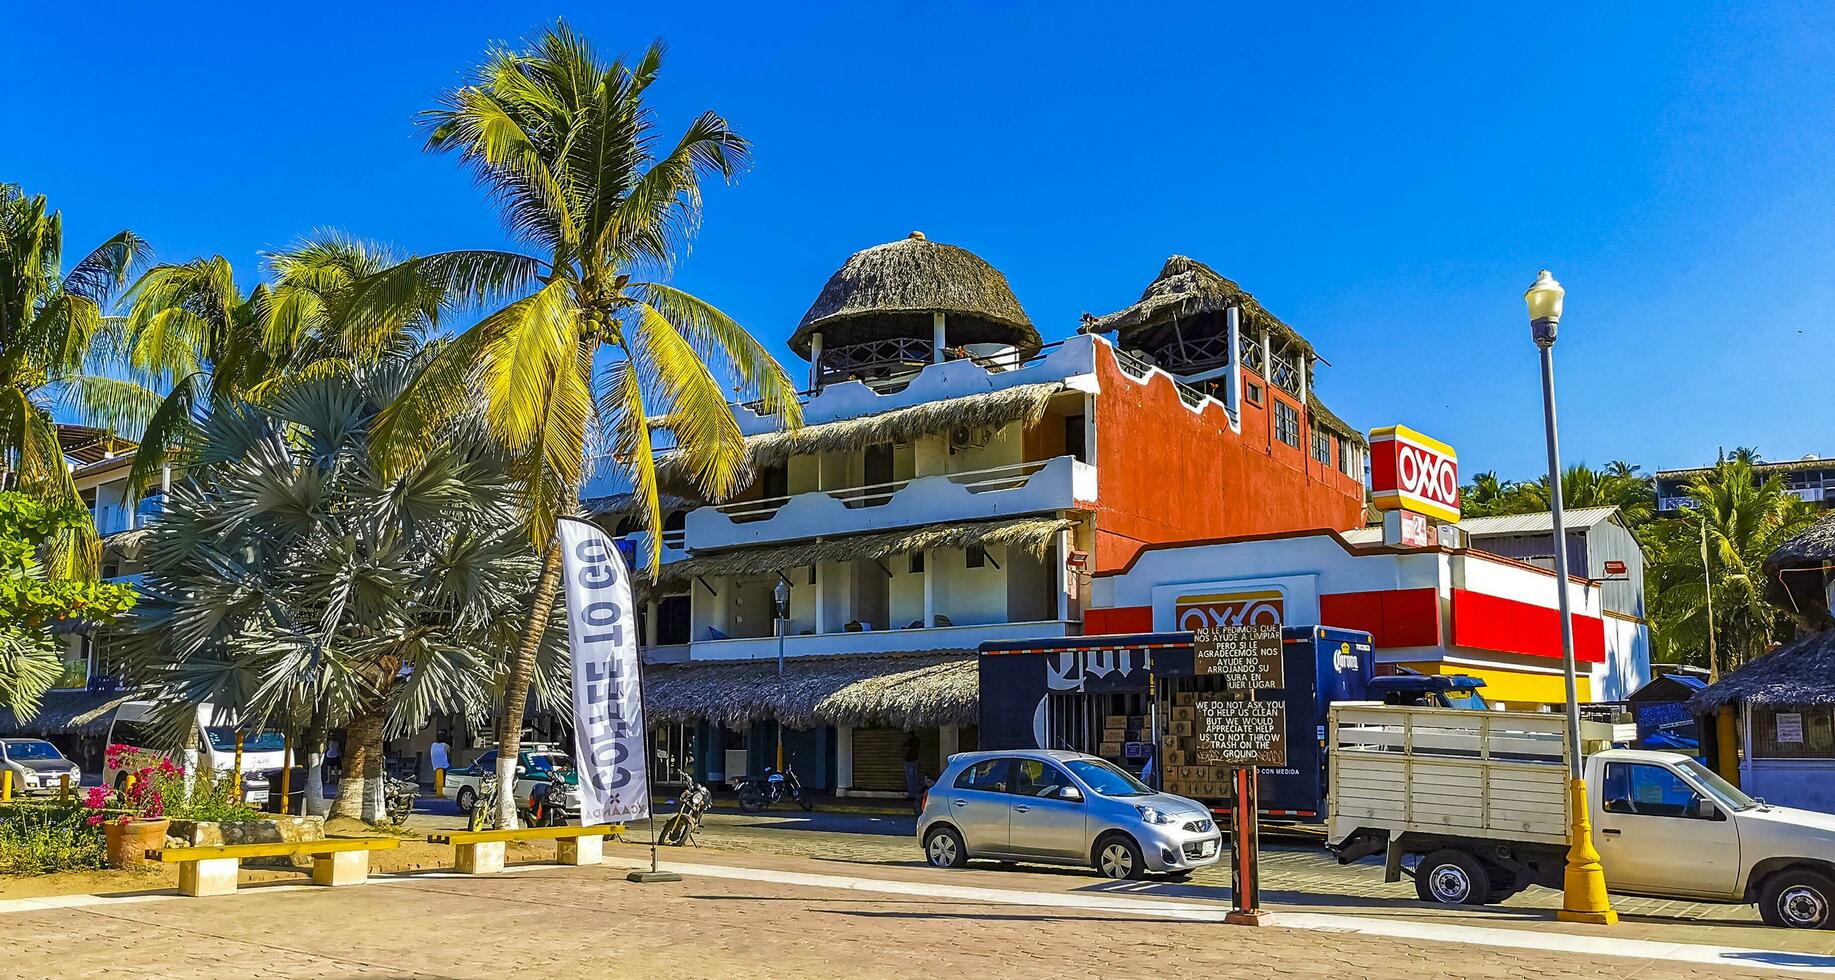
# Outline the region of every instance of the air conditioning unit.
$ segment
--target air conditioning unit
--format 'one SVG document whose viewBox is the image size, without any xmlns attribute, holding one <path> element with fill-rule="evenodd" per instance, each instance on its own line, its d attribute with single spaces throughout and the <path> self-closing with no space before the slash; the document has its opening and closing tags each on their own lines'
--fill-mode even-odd
<svg viewBox="0 0 1835 980">
<path fill-rule="evenodd" d="M 971 449 L 984 447 L 993 439 L 994 432 L 991 427 L 983 426 L 959 426 L 952 430 L 950 437 L 951 451 L 959 449 Z"/>
</svg>

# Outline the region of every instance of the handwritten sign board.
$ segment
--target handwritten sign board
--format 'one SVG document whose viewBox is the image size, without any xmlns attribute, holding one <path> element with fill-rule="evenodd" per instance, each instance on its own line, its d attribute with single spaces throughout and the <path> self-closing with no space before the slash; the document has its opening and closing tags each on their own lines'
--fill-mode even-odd
<svg viewBox="0 0 1835 980">
<path fill-rule="evenodd" d="M 1223 678 L 1226 689 L 1241 691 L 1280 689 L 1285 688 L 1281 627 L 1275 623 L 1239 626 L 1223 626 L 1198 630 L 1193 633 L 1194 675 L 1200 677 L 1214 676 Z"/>
<path fill-rule="evenodd" d="M 1286 705 L 1283 701 L 1203 701 L 1196 705 L 1195 756 L 1198 765 L 1223 766 L 1258 766 L 1281 767 L 1287 764 Z"/>
</svg>

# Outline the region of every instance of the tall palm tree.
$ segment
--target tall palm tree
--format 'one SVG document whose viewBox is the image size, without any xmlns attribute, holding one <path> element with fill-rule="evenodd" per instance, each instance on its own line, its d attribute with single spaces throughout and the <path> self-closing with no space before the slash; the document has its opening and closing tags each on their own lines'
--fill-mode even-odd
<svg viewBox="0 0 1835 980">
<path fill-rule="evenodd" d="M 660 429 L 673 439 L 685 477 L 716 498 L 736 490 L 744 473 L 743 439 L 716 368 L 765 410 L 794 425 L 800 419 L 794 385 L 754 338 L 726 314 L 688 293 L 647 276 L 667 273 L 685 250 L 700 220 L 703 177 L 733 178 L 748 161 L 749 145 L 719 114 L 704 112 L 672 143 L 663 142 L 644 96 L 660 70 L 664 48 L 654 43 L 636 61 L 605 60 L 561 22 L 518 51 L 499 50 L 424 118 L 429 151 L 456 154 L 496 202 L 513 237 L 536 253 L 465 251 L 424 256 L 368 280 L 354 299 L 351 335 L 360 340 L 436 288 L 450 303 L 496 307 L 434 357 L 380 423 L 378 437 L 393 465 L 411 465 L 436 441 L 431 435 L 472 411 L 513 461 L 525 495 L 531 541 L 546 556 L 528 624 L 510 667 L 500 734 L 499 776 L 507 786 L 518 750 L 530 674 L 557 592 L 561 558 L 553 543 L 556 520 L 576 508 L 589 446 L 605 445 L 633 487 L 651 535 L 650 567 L 659 562 L 661 518 L 651 430 Z M 499 818 L 514 826 L 514 806 L 506 793 Z"/>
<path fill-rule="evenodd" d="M 1495 470 L 1481 472 L 1475 475 L 1472 483 L 1461 489 L 1461 510 L 1472 517 L 1492 516 L 1500 505 L 1506 500 L 1514 484 L 1501 480 Z"/>
<path fill-rule="evenodd" d="M 270 278 L 244 293 L 228 260 L 219 256 L 159 265 L 147 270 L 130 288 L 121 361 L 132 371 L 161 379 L 170 390 L 146 426 L 129 482 L 142 488 L 177 455 L 196 420 L 217 402 L 259 399 L 282 379 L 335 373 L 355 365 L 374 364 L 385 355 L 412 352 L 437 312 L 437 296 L 403 304 L 397 316 L 371 323 L 369 334 L 361 343 L 350 342 L 343 313 L 356 283 L 396 265 L 401 260 L 382 246 L 334 232 L 318 232 L 286 250 L 267 255 Z"/>
<path fill-rule="evenodd" d="M 1722 460 L 1711 472 L 1692 478 L 1685 490 L 1693 502 L 1655 538 L 1656 561 L 1651 573 L 1657 588 L 1656 609 L 1665 627 L 1659 639 L 1670 655 L 1683 660 L 1710 649 L 1710 630 L 1716 657 L 1707 666 L 1716 673 L 1734 669 L 1769 649 L 1785 622 L 1783 612 L 1766 601 L 1763 562 L 1781 543 L 1815 521 L 1820 511 L 1787 492 L 1780 478 L 1758 481 L 1750 462 L 1736 456 Z"/>
<path fill-rule="evenodd" d="M 0 184 L 0 453 L 8 483 L 54 506 L 75 505 L 79 500 L 59 442 L 54 411 L 61 409 L 74 420 L 136 435 L 158 402 L 158 396 L 140 383 L 96 369 L 111 332 L 104 308 L 150 249 L 129 230 L 118 231 L 64 272 L 61 212 L 49 210 L 45 196 L 26 197 L 17 185 Z M 50 573 L 55 577 L 94 577 L 99 548 L 93 525 L 64 529 L 52 543 Z"/>
<path fill-rule="evenodd" d="M 495 652 L 513 644 L 540 565 L 523 527 L 514 486 L 487 441 L 448 439 L 395 476 L 384 478 L 372 455 L 371 431 L 376 415 L 410 376 L 405 361 L 382 366 L 279 383 L 260 403 L 223 400 L 199 423 L 189 442 L 197 476 L 174 485 L 168 505 L 148 524 L 146 589 L 124 641 L 123 662 L 133 680 L 163 691 L 180 708 L 202 702 L 237 704 L 251 725 L 274 720 L 293 730 L 315 714 L 328 726 L 346 728 L 345 769 L 333 815 L 379 820 L 382 739 L 424 727 L 437 711 L 482 718 L 503 664 Z M 565 653 L 551 644 L 539 662 L 544 691 Z"/>
<path fill-rule="evenodd" d="M 1635 475 L 1616 472 L 1610 467 L 1604 470 L 1594 470 L 1581 463 L 1567 468 L 1562 475 L 1562 495 L 1564 508 L 1616 506 L 1627 522 L 1635 526 L 1646 521 L 1654 514 L 1655 502 L 1654 485 L 1647 479 Z M 1491 512 L 1497 514 L 1516 514 L 1546 512 L 1552 507 L 1546 475 L 1538 480 L 1514 484 Z"/>
</svg>

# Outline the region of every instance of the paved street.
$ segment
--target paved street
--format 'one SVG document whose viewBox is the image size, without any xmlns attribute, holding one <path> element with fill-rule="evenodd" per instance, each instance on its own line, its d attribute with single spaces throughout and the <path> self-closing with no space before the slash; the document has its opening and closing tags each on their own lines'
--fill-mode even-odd
<svg viewBox="0 0 1835 980">
<path fill-rule="evenodd" d="M 683 882 L 640 886 L 623 881 L 623 867 L 533 870 L 483 879 L 424 873 L 337 891 L 294 886 L 252 887 L 235 896 L 198 900 L 146 897 L 0 912 L 0 927 L 8 936 L 84 935 L 83 943 L 15 945 L 0 968 L 0 978 L 57 976 L 262 977 L 477 977 L 556 972 L 613 976 L 834 976 L 989 975 L 1019 977 L 1134 976 L 1172 972 L 1188 976 L 1483 977 L 1764 977 L 1811 959 L 1735 953 L 1714 964 L 1682 962 L 1651 946 L 1638 956 L 1462 945 L 1321 926 L 1253 930 L 1218 924 L 1216 906 L 1112 894 L 1085 878 L 993 870 L 950 872 L 704 851 L 669 855 L 698 861 Z M 630 864 L 644 857 L 640 848 L 619 847 L 609 859 Z"/>
</svg>

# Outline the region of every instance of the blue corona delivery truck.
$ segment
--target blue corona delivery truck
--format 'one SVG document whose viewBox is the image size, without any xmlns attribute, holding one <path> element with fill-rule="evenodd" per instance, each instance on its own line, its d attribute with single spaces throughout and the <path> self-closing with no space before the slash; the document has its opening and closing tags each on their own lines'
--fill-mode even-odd
<svg viewBox="0 0 1835 980">
<path fill-rule="evenodd" d="M 1200 765 L 1182 747 L 1189 744 L 1192 704 L 1222 694 L 1222 678 L 1194 675 L 1193 635 L 1188 631 L 989 642 L 979 647 L 980 714 L 979 748 L 1064 748 L 1106 758 L 1160 789 L 1199 800 L 1224 813 L 1230 806 L 1229 769 Z M 1287 765 L 1259 769 L 1258 786 L 1262 814 L 1277 821 L 1315 822 L 1324 820 L 1327 765 L 1322 755 L 1328 706 L 1337 701 L 1383 701 L 1483 708 L 1476 678 L 1394 675 L 1376 678 L 1372 639 L 1368 632 L 1320 626 L 1297 626 L 1282 629 L 1285 689 L 1260 692 L 1258 699 L 1285 702 Z"/>
</svg>

